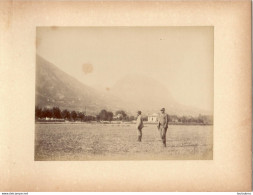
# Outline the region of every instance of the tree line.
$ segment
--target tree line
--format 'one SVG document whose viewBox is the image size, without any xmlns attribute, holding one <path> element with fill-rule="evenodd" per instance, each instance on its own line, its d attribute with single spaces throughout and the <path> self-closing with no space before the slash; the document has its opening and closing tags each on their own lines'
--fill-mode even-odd
<svg viewBox="0 0 253 195">
<path fill-rule="evenodd" d="M 96 116 L 90 115 L 85 114 L 85 112 L 75 111 L 70 111 L 66 109 L 62 110 L 58 107 L 48 108 L 41 108 L 37 106 L 35 108 L 35 118 L 36 120 L 48 118 L 58 119 L 62 119 L 70 121 L 109 121 L 116 120 L 131 121 L 136 119 L 136 117 L 134 116 L 128 116 L 124 110 L 119 110 L 114 113 L 110 111 L 108 111 L 104 109 L 99 112 Z"/>
<path fill-rule="evenodd" d="M 96 117 L 91 115 L 87 115 L 83 112 L 77 111 L 70 111 L 66 109 L 62 110 L 58 107 L 48 108 L 41 108 L 37 106 L 35 108 L 35 119 L 43 119 L 47 118 L 62 119 L 72 121 L 95 121 L 96 119 Z"/>
<path fill-rule="evenodd" d="M 78 111 L 70 111 L 66 109 L 62 110 L 58 107 L 48 108 L 41 108 L 37 106 L 35 108 L 35 119 L 38 120 L 48 118 L 59 119 L 71 121 L 131 121 L 136 120 L 136 116 L 128 115 L 127 114 L 124 110 L 119 110 L 114 113 L 105 109 L 102 109 L 98 114 L 94 116 L 92 115 L 88 115 L 84 112 Z M 213 120 L 212 116 L 202 115 L 200 115 L 196 117 L 189 116 L 185 116 L 169 115 L 169 122 L 174 123 L 181 123 L 186 124 L 190 123 L 207 124 L 213 124 Z M 148 116 L 142 116 L 143 120 L 144 121 L 148 121 Z"/>
<path fill-rule="evenodd" d="M 169 115 L 169 122 L 176 122 L 185 124 L 186 123 L 192 123 L 209 124 L 213 124 L 213 117 L 208 115 L 204 115 L 198 114 L 200 115 L 196 117 L 190 116 L 181 116 L 173 115 Z"/>
</svg>

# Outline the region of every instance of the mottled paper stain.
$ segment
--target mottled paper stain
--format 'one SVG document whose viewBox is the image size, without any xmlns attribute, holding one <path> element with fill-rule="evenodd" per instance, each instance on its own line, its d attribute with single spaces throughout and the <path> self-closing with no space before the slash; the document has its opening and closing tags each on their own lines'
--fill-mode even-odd
<svg viewBox="0 0 253 195">
<path fill-rule="evenodd" d="M 84 74 L 88 74 L 93 72 L 93 65 L 88 63 L 86 63 L 82 65 L 82 69 L 84 73 Z"/>
<path fill-rule="evenodd" d="M 3 7 L 5 7 L 5 9 L 1 10 L 2 12 L 0 16 L 3 17 L 5 24 L 5 30 L 8 30 L 11 26 L 12 22 L 13 10 L 13 1 L 7 1 L 5 2 L 1 2 L 3 3 Z"/>
<path fill-rule="evenodd" d="M 248 117 L 244 119 L 240 122 L 240 126 L 249 126 L 247 125 L 251 124 L 251 117 Z"/>
<path fill-rule="evenodd" d="M 38 48 L 41 42 L 41 38 L 37 37 L 36 36 L 35 44 L 36 48 Z"/>
<path fill-rule="evenodd" d="M 59 27 L 57 26 L 51 26 L 51 30 L 58 30 Z"/>
</svg>

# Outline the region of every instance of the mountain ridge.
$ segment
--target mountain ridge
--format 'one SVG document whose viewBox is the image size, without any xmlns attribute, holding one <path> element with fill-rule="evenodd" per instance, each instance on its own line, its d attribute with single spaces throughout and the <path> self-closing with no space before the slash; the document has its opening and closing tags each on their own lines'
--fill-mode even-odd
<svg viewBox="0 0 253 195">
<path fill-rule="evenodd" d="M 118 81 L 110 90 L 102 92 L 95 89 L 81 82 L 42 57 L 37 54 L 36 59 L 36 106 L 45 107 L 51 107 L 56 106 L 62 109 L 81 111 L 85 111 L 89 114 L 93 115 L 98 114 L 101 109 L 106 109 L 114 112 L 121 109 L 132 115 L 135 115 L 137 110 L 141 110 L 146 115 L 151 114 L 155 112 L 159 112 L 160 108 L 165 107 L 168 114 L 187 115 L 194 115 L 203 114 L 204 110 L 197 109 L 189 106 L 185 106 L 177 103 L 170 94 L 167 88 L 161 83 L 152 78 L 145 75 L 127 75 Z"/>
</svg>

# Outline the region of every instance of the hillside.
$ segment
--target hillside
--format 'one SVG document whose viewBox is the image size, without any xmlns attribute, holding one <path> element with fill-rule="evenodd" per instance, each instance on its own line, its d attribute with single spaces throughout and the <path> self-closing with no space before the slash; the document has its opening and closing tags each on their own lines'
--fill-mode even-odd
<svg viewBox="0 0 253 195">
<path fill-rule="evenodd" d="M 103 108 L 108 109 L 110 108 L 105 98 L 95 90 L 88 86 L 80 82 L 66 73 L 62 71 L 53 64 L 47 61 L 38 55 L 36 58 L 36 105 L 43 107 L 50 107 L 57 106 L 63 109 L 82 111 L 86 109 L 87 113 L 95 114 Z"/>
<path fill-rule="evenodd" d="M 137 108 L 144 111 L 149 112 L 159 111 L 160 108 L 164 107 L 168 107 L 168 105 L 173 105 L 176 103 L 170 95 L 166 87 L 162 84 L 155 80 L 147 76 L 142 75 L 138 74 L 131 74 L 133 75 L 128 75 L 123 78 L 116 83 L 111 90 L 111 93 L 120 98 L 125 98 L 126 101 L 127 99 L 128 104 L 132 104 Z"/>
<path fill-rule="evenodd" d="M 204 111 L 191 107 L 178 104 L 171 96 L 168 90 L 168 84 L 159 83 L 159 82 L 147 76 L 139 75 L 128 75 L 118 81 L 110 90 L 111 91 L 102 92 L 80 82 L 76 79 L 61 70 L 53 64 L 37 55 L 36 60 L 36 105 L 42 107 L 52 107 L 56 106 L 62 109 L 81 111 L 85 111 L 86 109 L 87 114 L 97 114 L 102 109 L 106 109 L 114 112 L 117 110 L 121 109 L 125 110 L 128 114 L 135 115 L 137 110 L 141 110 L 144 115 L 151 114 L 155 112 L 159 112 L 160 108 L 165 107 L 168 114 L 189 115 L 197 115 L 200 113 L 204 113 Z"/>
<path fill-rule="evenodd" d="M 132 74 L 126 76 L 117 82 L 113 88 L 111 89 L 111 93 L 120 98 L 125 98 L 129 105 L 133 106 L 136 109 L 142 110 L 143 112 L 151 114 L 151 113 L 158 112 L 163 106 L 166 110 L 169 114 L 186 115 L 197 115 L 200 113 L 206 113 L 205 111 L 192 107 L 179 104 L 171 95 L 168 89 L 169 89 L 170 83 L 162 83 L 148 76 L 140 74 Z"/>
</svg>

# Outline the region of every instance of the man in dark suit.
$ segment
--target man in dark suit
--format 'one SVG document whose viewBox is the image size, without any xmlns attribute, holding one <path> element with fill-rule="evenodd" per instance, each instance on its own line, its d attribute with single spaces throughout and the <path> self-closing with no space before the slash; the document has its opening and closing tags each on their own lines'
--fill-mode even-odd
<svg viewBox="0 0 253 195">
<path fill-rule="evenodd" d="M 158 117 L 158 126 L 157 126 L 160 133 L 160 136 L 162 140 L 164 148 L 165 146 L 166 148 L 166 134 L 168 127 L 168 123 L 169 121 L 168 116 L 165 112 L 165 108 L 162 108 L 161 111 L 160 115 Z"/>
</svg>

